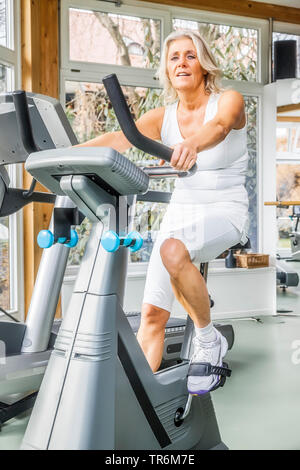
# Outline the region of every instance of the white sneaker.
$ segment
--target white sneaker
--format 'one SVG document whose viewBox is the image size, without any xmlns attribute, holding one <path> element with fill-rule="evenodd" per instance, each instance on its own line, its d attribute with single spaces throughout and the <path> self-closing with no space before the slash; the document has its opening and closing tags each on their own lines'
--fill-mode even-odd
<svg viewBox="0 0 300 470">
<path fill-rule="evenodd" d="M 228 349 L 228 344 L 226 338 L 217 330 L 216 330 L 217 339 L 212 342 L 204 342 L 196 336 L 193 340 L 194 352 L 190 362 L 190 366 L 188 376 L 187 388 L 189 393 L 195 395 L 201 395 L 207 393 L 216 387 L 216 385 L 220 382 L 221 376 L 215 374 L 207 375 L 211 366 L 223 367 L 223 358 L 226 354 Z M 194 375 L 192 374 L 197 371 L 200 374 Z"/>
</svg>

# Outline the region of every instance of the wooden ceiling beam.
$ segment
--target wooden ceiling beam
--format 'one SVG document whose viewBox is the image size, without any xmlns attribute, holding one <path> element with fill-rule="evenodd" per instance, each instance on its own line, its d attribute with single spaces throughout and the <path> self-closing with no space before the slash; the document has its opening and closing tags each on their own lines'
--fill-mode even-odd
<svg viewBox="0 0 300 470">
<path fill-rule="evenodd" d="M 276 5 L 267 3 L 259 3 L 254 1 L 244 0 L 164 0 L 146 0 L 144 1 L 160 4 L 188 8 L 196 10 L 202 10 L 234 15 L 265 19 L 271 18 L 276 21 L 285 22 L 296 24 L 300 24 L 300 8 L 296 8 Z"/>
</svg>

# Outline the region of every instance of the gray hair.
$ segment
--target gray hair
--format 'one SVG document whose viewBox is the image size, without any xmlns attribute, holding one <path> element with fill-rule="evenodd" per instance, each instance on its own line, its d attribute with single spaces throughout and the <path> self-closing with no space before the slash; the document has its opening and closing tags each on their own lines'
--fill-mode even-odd
<svg viewBox="0 0 300 470">
<path fill-rule="evenodd" d="M 169 48 L 171 42 L 179 38 L 188 37 L 193 41 L 197 52 L 197 56 L 201 66 L 208 73 L 205 77 L 205 91 L 208 93 L 219 93 L 223 90 L 220 84 L 221 72 L 212 53 L 208 44 L 198 31 L 182 30 L 176 30 L 169 34 L 165 40 L 163 45 L 162 56 L 157 75 L 163 88 L 163 96 L 165 104 L 170 104 L 178 99 L 178 95 L 176 91 L 173 87 L 169 79 L 167 72 L 167 56 Z"/>
</svg>

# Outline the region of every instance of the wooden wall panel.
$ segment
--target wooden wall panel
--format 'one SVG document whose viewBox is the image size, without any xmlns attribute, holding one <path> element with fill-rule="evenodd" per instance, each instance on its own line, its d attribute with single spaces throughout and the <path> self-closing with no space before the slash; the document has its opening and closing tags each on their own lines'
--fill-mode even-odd
<svg viewBox="0 0 300 470">
<path fill-rule="evenodd" d="M 58 98 L 59 92 L 59 0 L 21 0 L 21 51 L 22 73 L 22 87 L 25 91 L 39 93 Z M 25 311 L 27 313 L 42 251 L 37 245 L 36 238 L 40 230 L 48 227 L 53 205 L 35 203 L 27 206 L 24 210 L 24 267 L 25 289 Z M 24 170 L 23 177 L 24 187 L 29 188 L 32 177 Z M 35 190 L 45 190 L 39 183 Z"/>
<path fill-rule="evenodd" d="M 295 103 L 297 104 L 291 104 L 279 106 L 277 108 L 277 113 L 282 113 L 291 111 L 300 110 L 300 103 Z"/>
<path fill-rule="evenodd" d="M 300 122 L 300 116 L 283 116 L 277 115 L 277 121 L 280 122 Z"/>
</svg>

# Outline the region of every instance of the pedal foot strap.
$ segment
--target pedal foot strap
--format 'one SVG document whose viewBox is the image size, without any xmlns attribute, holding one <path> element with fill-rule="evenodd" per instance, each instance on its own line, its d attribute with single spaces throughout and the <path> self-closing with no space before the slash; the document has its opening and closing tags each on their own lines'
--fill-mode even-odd
<svg viewBox="0 0 300 470">
<path fill-rule="evenodd" d="M 198 362 L 200 363 L 191 363 L 189 367 L 188 374 L 186 375 L 191 376 L 205 376 L 216 375 L 227 378 L 231 376 L 231 372 L 232 372 L 229 368 L 227 363 L 224 362 L 222 367 L 220 366 L 213 366 L 209 363 L 202 363 Z"/>
</svg>

